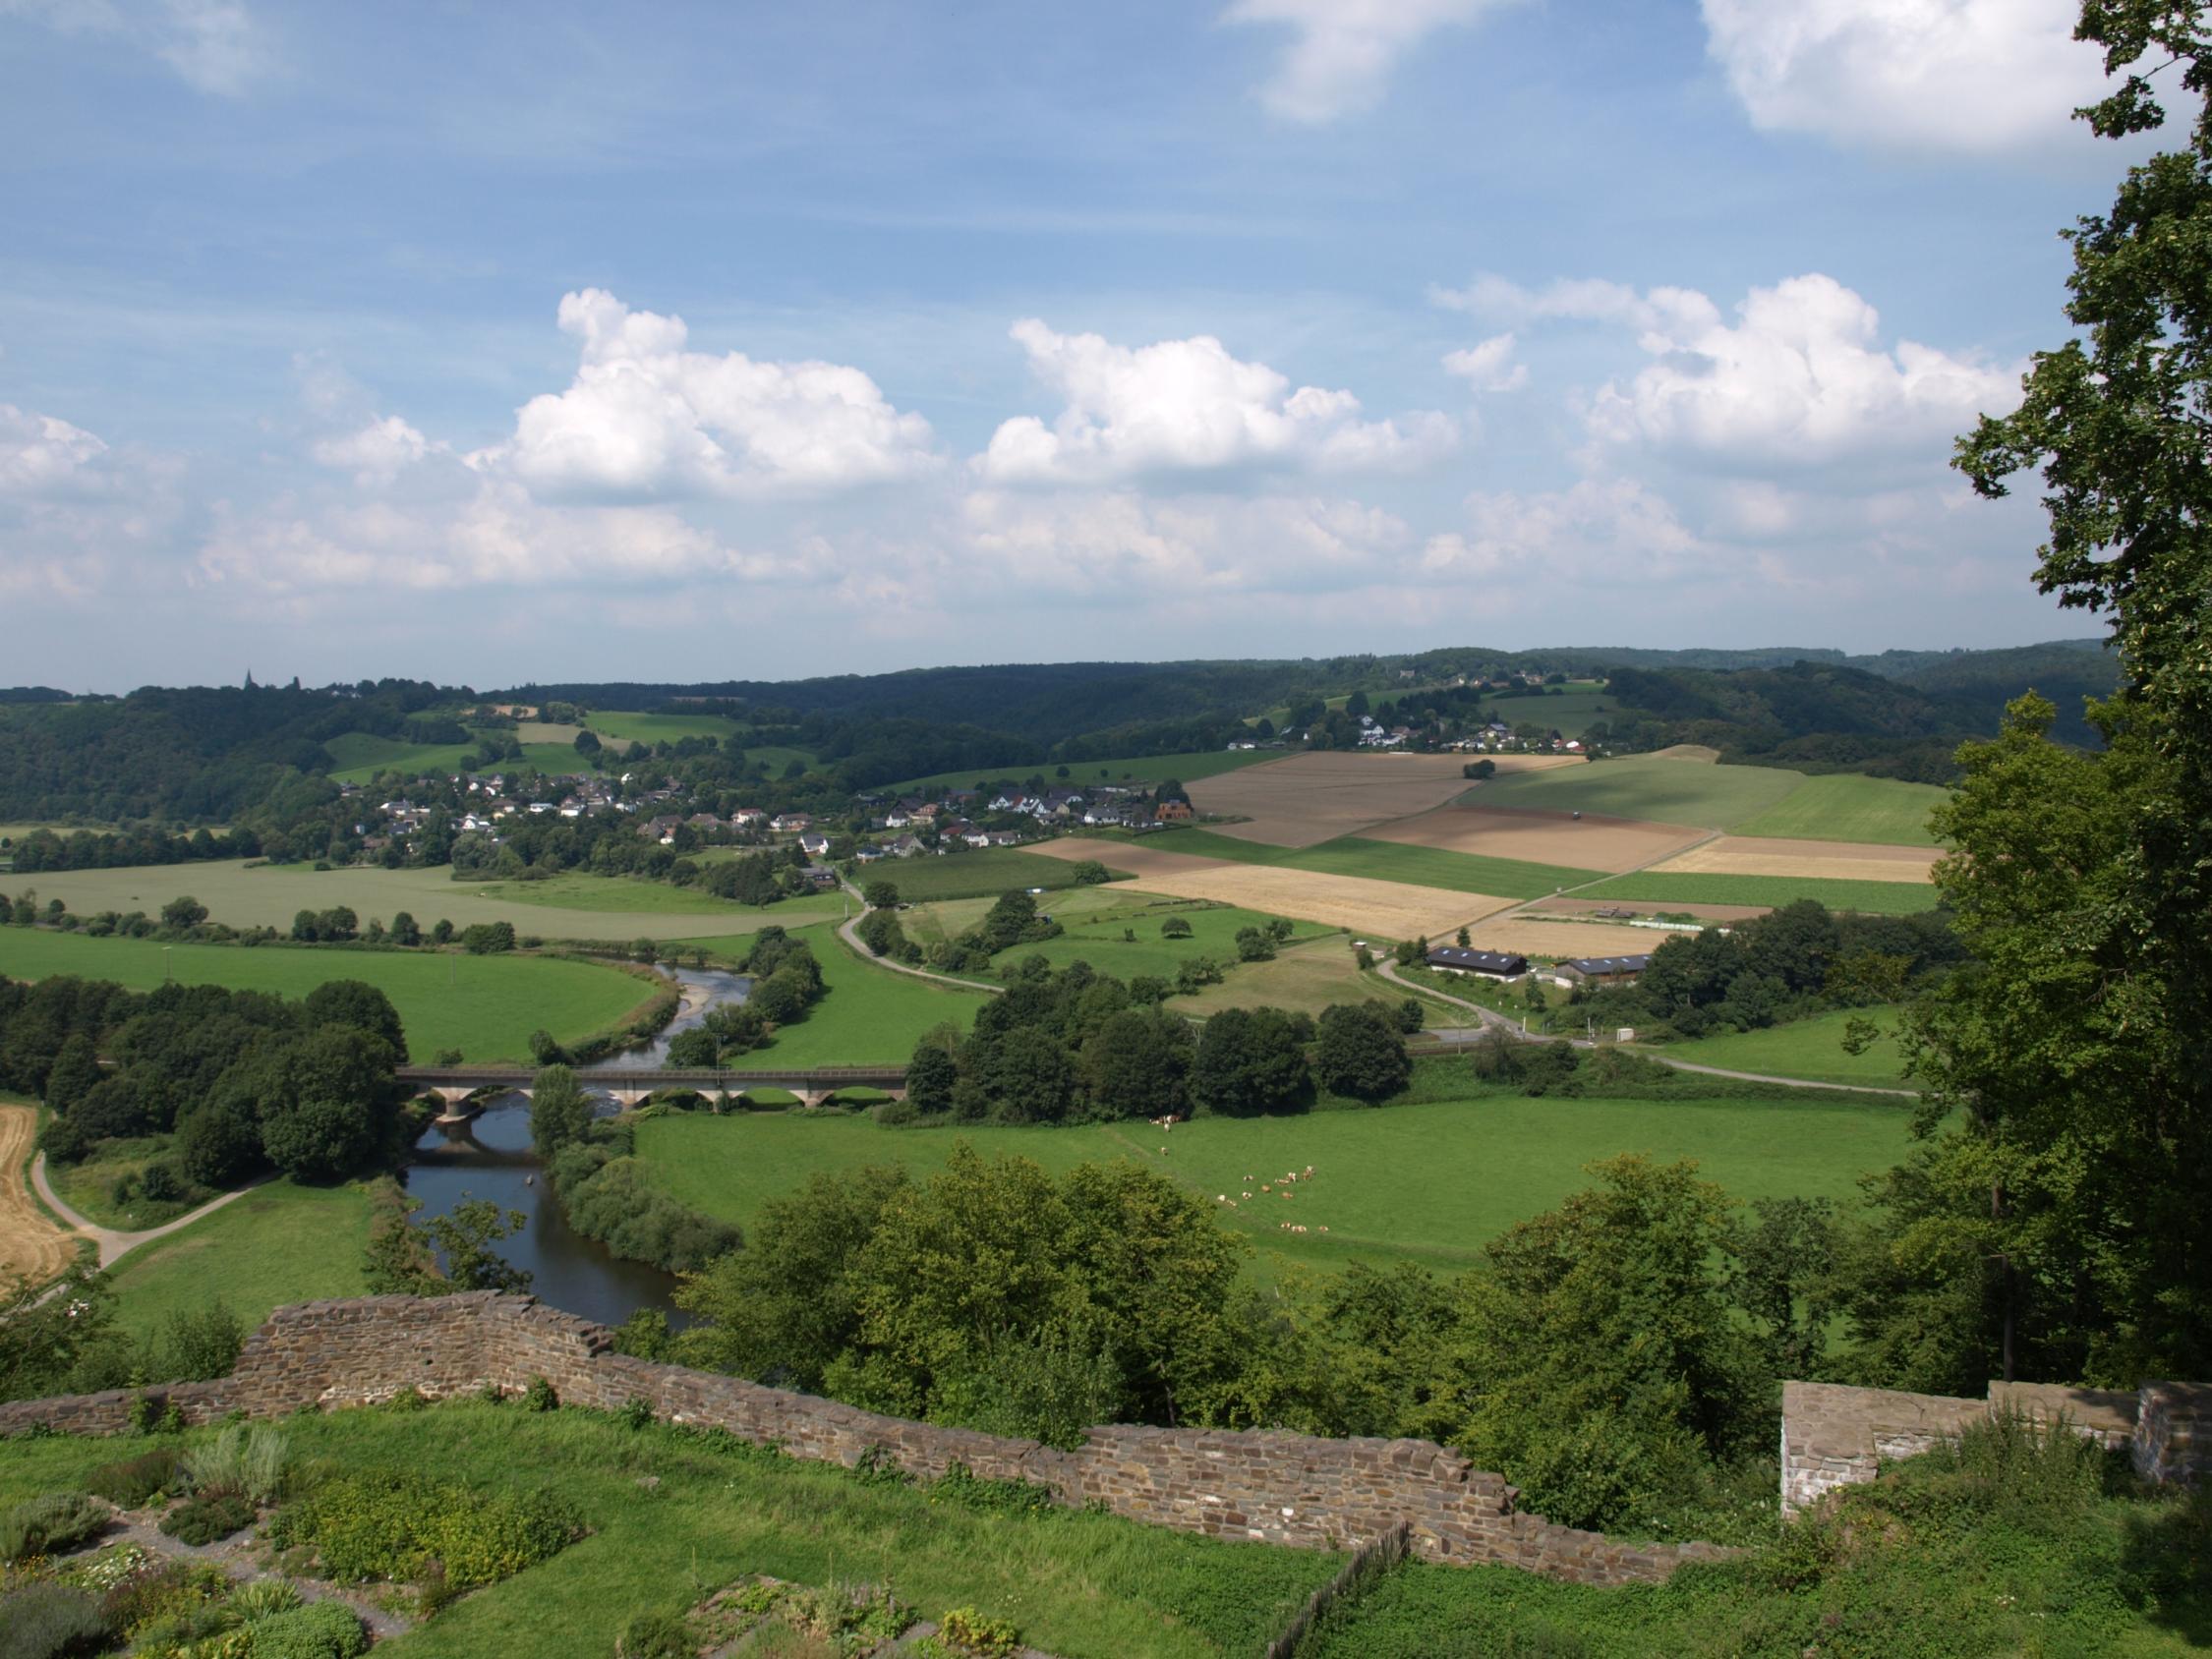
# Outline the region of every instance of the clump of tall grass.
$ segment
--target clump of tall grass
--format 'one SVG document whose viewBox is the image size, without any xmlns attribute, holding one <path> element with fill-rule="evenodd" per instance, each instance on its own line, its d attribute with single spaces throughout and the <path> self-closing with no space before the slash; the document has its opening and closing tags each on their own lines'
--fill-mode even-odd
<svg viewBox="0 0 2212 1659">
<path fill-rule="evenodd" d="M 1939 1448 L 1930 1460 L 1987 1509 L 2012 1518 L 2072 1516 L 2091 1506 L 2103 1496 L 2107 1457 L 2099 1442 L 2082 1434 L 2065 1412 L 2043 1421 L 2008 1404 L 1985 1421 L 1970 1422 L 1955 1441 Z"/>
<path fill-rule="evenodd" d="M 186 1454 L 183 1464 L 196 1494 L 202 1497 L 240 1496 L 259 1506 L 271 1505 L 282 1495 L 289 1459 L 289 1444 L 283 1431 L 269 1427 L 230 1424 L 212 1441 Z"/>
</svg>

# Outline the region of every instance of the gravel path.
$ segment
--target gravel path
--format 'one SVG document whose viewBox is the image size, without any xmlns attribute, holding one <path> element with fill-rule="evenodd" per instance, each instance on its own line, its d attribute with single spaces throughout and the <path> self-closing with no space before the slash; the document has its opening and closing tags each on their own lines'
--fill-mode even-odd
<svg viewBox="0 0 2212 1659">
<path fill-rule="evenodd" d="M 134 1248 L 179 1230 L 239 1198 L 255 1184 L 222 1194 L 161 1227 L 135 1231 L 122 1231 L 101 1227 L 77 1213 L 57 1195 L 47 1180 L 44 1153 L 38 1153 L 31 1164 L 31 1180 L 41 1199 L 80 1233 L 93 1240 L 98 1248 L 98 1265 L 104 1270 Z"/>
</svg>

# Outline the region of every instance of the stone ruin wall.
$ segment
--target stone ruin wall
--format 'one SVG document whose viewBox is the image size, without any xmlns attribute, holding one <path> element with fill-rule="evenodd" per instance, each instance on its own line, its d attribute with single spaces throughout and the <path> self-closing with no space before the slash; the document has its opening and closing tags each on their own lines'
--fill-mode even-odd
<svg viewBox="0 0 2212 1659">
<path fill-rule="evenodd" d="M 1662 1581 L 1683 1561 L 1723 1559 L 1729 1552 L 1706 1543 L 1632 1545 L 1553 1523 L 1517 1509 L 1517 1489 L 1442 1447 L 1420 1440 L 1325 1439 L 1279 1432 L 1097 1427 L 1079 1450 L 888 1417 L 840 1402 L 611 1352 L 610 1332 L 522 1296 L 478 1292 L 440 1298 L 372 1297 L 280 1308 L 248 1342 L 230 1378 L 144 1390 L 158 1406 L 174 1405 L 189 1423 L 206 1423 L 236 1409 L 252 1417 L 377 1402 L 411 1387 L 436 1398 L 496 1387 L 515 1394 L 543 1375 L 567 1403 L 611 1409 L 642 1398 L 667 1421 L 723 1428 L 749 1441 L 780 1444 L 790 1456 L 853 1465 L 871 1453 L 919 1477 L 937 1477 L 958 1461 L 981 1477 L 1035 1480 L 1068 1505 L 1097 1505 L 1129 1518 L 1231 1540 L 1332 1549 L 1357 1547 L 1408 1522 L 1413 1553 L 1433 1563 L 1509 1565 L 1585 1584 Z M 0 1404 L 0 1437 L 40 1425 L 86 1435 L 127 1430 L 134 1394 L 116 1392 Z"/>
<path fill-rule="evenodd" d="M 1956 1438 L 1966 1426 L 2008 1410 L 2042 1423 L 2063 1421 L 2110 1449 L 2127 1449 L 2137 1473 L 2154 1482 L 2190 1482 L 2212 1471 L 2212 1386 L 2163 1382 L 2145 1383 L 2138 1393 L 2072 1388 L 2060 1385 L 1991 1383 L 1985 1400 L 1963 1399 L 1793 1381 L 1784 1385 L 1780 1481 L 1784 1513 L 1807 1507 L 1835 1487 L 1874 1480 L 1880 1461 L 1915 1455 Z"/>
</svg>

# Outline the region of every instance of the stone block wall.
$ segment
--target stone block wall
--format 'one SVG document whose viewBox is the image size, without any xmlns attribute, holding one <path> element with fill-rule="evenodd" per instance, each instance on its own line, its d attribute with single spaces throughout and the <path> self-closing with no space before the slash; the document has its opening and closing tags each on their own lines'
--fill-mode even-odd
<svg viewBox="0 0 2212 1659">
<path fill-rule="evenodd" d="M 779 1444 L 791 1456 L 852 1464 L 873 1454 L 919 1477 L 937 1477 L 958 1461 L 982 1477 L 1035 1480 L 1070 1505 L 1096 1504 L 1130 1518 L 1222 1538 L 1319 1548 L 1358 1547 L 1408 1524 L 1413 1553 L 1431 1562 L 1508 1565 L 1591 1584 L 1663 1580 L 1684 1560 L 1718 1560 L 1730 1553 L 1711 1544 L 1634 1545 L 1552 1523 L 1518 1509 L 1516 1488 L 1432 1442 L 1372 1439 L 1332 1440 L 1283 1433 L 1101 1426 L 1074 1453 L 1022 1440 L 892 1418 L 827 1400 L 612 1353 L 607 1330 L 519 1296 L 482 1292 L 433 1299 L 375 1297 L 284 1307 L 250 1338 L 231 1378 L 146 1392 L 197 1424 L 238 1409 L 251 1416 L 376 1402 L 411 1387 L 435 1397 L 496 1388 L 517 1393 L 543 1375 L 569 1403 L 612 1409 L 642 1398 L 666 1420 L 723 1428 L 750 1441 Z M 132 1395 L 120 1393 L 0 1404 L 0 1436 L 42 1424 L 76 1433 L 116 1433 L 127 1427 Z"/>
<path fill-rule="evenodd" d="M 2143 1385 L 2131 1450 L 2135 1470 L 2146 1479 L 2192 1484 L 2212 1474 L 2212 1386 L 2168 1382 L 2154 1382 Z"/>
</svg>

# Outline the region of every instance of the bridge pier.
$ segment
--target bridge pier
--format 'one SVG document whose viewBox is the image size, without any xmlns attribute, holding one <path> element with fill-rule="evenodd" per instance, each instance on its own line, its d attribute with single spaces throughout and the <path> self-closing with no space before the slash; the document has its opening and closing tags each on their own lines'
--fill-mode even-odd
<svg viewBox="0 0 2212 1659">
<path fill-rule="evenodd" d="M 431 1085 L 422 1092 L 436 1094 L 444 1105 L 444 1109 L 435 1120 L 438 1123 L 451 1125 L 470 1121 L 480 1109 L 469 1104 L 469 1098 L 474 1091 L 468 1087 L 452 1085 Z"/>
</svg>

